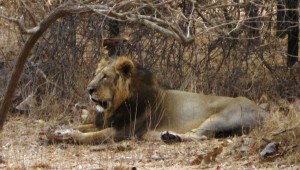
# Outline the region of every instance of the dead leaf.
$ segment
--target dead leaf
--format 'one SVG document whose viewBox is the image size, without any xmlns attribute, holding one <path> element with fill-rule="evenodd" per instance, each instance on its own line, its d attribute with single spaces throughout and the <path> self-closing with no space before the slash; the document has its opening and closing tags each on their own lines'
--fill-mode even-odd
<svg viewBox="0 0 300 170">
<path fill-rule="evenodd" d="M 223 149 L 223 147 L 221 146 L 219 147 L 215 147 L 211 155 L 211 159 L 214 160 L 215 160 L 218 155 L 222 153 Z"/>
<path fill-rule="evenodd" d="M 131 145 L 117 145 L 116 148 L 117 153 L 118 152 L 129 151 L 133 149 Z"/>
<path fill-rule="evenodd" d="M 6 163 L 6 162 L 3 157 L 3 156 L 0 155 L 0 164 L 2 164 Z"/>
<path fill-rule="evenodd" d="M 191 163 L 191 165 L 200 165 L 203 159 L 204 159 L 204 155 L 202 154 L 198 155 Z"/>
<path fill-rule="evenodd" d="M 218 165 L 216 168 L 216 170 L 224 170 L 223 166 L 222 165 Z"/>
<path fill-rule="evenodd" d="M 215 147 L 213 151 L 208 153 L 204 158 L 204 163 L 208 164 L 212 162 L 213 160 L 214 162 L 217 156 L 218 155 L 222 152 L 223 148 L 224 147 Z"/>
<path fill-rule="evenodd" d="M 25 98 L 20 104 L 16 106 L 16 109 L 20 111 L 21 112 L 27 112 L 36 105 L 36 100 L 34 94 L 31 94 Z"/>
<path fill-rule="evenodd" d="M 112 169 L 117 170 L 137 170 L 137 168 L 135 167 L 121 166 L 116 166 Z"/>
<path fill-rule="evenodd" d="M 40 163 L 36 164 L 30 167 L 33 169 L 52 169 L 50 165 L 43 163 Z"/>
<path fill-rule="evenodd" d="M 250 150 L 249 146 L 245 145 L 242 145 L 238 150 L 239 152 L 244 153 L 251 151 Z"/>
<path fill-rule="evenodd" d="M 191 163 L 193 165 L 198 165 L 202 163 L 203 160 L 205 164 L 208 164 L 212 162 L 213 161 L 215 161 L 217 156 L 222 153 L 223 149 L 223 147 L 221 146 L 217 147 L 216 147 L 212 150 L 214 151 L 209 152 L 206 154 L 201 154 L 196 157 Z"/>
</svg>

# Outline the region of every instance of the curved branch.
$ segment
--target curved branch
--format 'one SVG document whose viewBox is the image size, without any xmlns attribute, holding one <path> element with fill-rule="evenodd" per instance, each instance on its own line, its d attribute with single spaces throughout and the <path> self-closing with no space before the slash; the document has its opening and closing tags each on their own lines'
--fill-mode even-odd
<svg viewBox="0 0 300 170">
<path fill-rule="evenodd" d="M 23 70 L 25 64 L 29 55 L 35 44 L 42 35 L 51 25 L 53 23 L 59 19 L 59 18 L 76 13 L 82 13 L 91 12 L 91 9 L 84 6 L 77 6 L 69 4 L 64 4 L 59 7 L 49 14 L 45 19 L 41 21 L 35 29 L 27 40 L 19 55 L 13 70 L 12 75 L 8 84 L 3 102 L 1 106 L 0 113 L 0 131 L 4 130 L 3 129 L 3 126 L 7 116 L 7 113 L 9 109 L 13 95 L 14 95 L 20 76 Z"/>
</svg>

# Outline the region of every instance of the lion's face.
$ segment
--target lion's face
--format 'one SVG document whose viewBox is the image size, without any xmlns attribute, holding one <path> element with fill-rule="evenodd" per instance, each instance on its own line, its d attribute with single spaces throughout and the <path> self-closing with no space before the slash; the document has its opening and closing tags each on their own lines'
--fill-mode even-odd
<svg viewBox="0 0 300 170">
<path fill-rule="evenodd" d="M 125 57 L 120 57 L 116 59 L 103 60 L 99 63 L 94 76 L 93 80 L 89 83 L 88 87 L 88 91 L 90 96 L 90 99 L 96 103 L 96 109 L 100 112 L 104 112 L 111 113 L 120 106 L 120 104 L 130 96 L 130 92 L 131 78 L 135 71 L 135 66 L 133 62 L 129 58 Z"/>
</svg>

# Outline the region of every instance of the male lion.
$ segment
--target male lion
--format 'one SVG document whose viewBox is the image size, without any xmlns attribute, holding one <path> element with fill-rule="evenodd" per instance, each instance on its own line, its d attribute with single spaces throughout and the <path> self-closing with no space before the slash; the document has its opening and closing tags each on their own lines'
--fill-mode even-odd
<svg viewBox="0 0 300 170">
<path fill-rule="evenodd" d="M 138 138 L 147 139 L 160 139 L 167 143 L 203 139 L 207 137 L 221 136 L 239 134 L 260 124 L 265 113 L 262 109 L 249 99 L 242 97 L 235 98 L 218 96 L 205 95 L 175 90 L 167 90 L 160 88 L 153 74 L 135 63 L 130 59 L 124 56 L 116 59 L 112 59 L 102 60 L 98 65 L 94 79 L 88 84 L 88 90 L 91 99 L 96 105 L 97 113 L 93 124 L 80 126 L 77 130 L 59 130 L 54 133 L 54 139 L 58 141 L 69 139 L 77 143 L 88 144 L 102 143 L 112 139 L 117 140 L 127 139 L 133 136 Z"/>
</svg>

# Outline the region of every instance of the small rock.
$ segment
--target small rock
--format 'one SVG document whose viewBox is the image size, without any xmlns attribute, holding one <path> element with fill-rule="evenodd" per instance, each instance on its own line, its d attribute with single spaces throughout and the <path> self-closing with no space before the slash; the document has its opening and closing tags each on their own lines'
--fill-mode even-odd
<svg viewBox="0 0 300 170">
<path fill-rule="evenodd" d="M 267 145 L 260 153 L 260 155 L 263 159 L 264 158 L 268 156 L 273 155 L 277 153 L 280 145 L 278 145 L 280 144 L 276 142 L 272 142 L 268 144 Z"/>
</svg>

